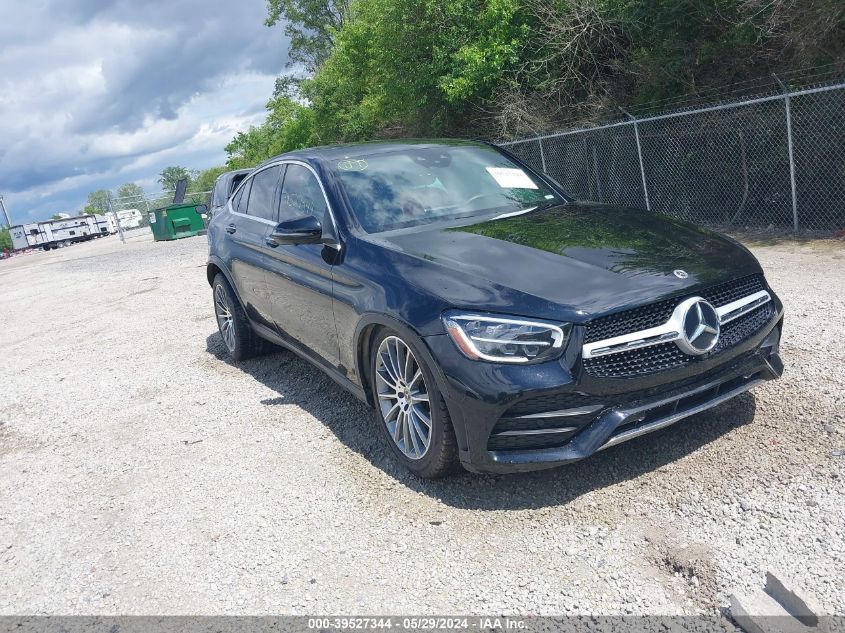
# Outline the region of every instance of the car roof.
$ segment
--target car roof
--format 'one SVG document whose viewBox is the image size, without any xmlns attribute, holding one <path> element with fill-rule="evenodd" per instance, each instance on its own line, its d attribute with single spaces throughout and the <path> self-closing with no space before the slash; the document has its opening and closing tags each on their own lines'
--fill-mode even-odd
<svg viewBox="0 0 845 633">
<path fill-rule="evenodd" d="M 247 174 L 252 171 L 252 168 L 246 168 L 242 169 L 234 170 L 222 173 L 217 179 L 216 182 L 231 179 L 238 175 Z"/>
<path fill-rule="evenodd" d="M 400 139 L 396 140 L 385 140 L 356 143 L 320 146 L 291 151 L 274 157 L 265 162 L 265 164 L 284 158 L 298 158 L 304 160 L 334 160 L 363 155 L 361 154 L 372 155 L 406 149 L 419 149 L 452 146 L 486 146 L 486 143 L 465 139 Z"/>
</svg>

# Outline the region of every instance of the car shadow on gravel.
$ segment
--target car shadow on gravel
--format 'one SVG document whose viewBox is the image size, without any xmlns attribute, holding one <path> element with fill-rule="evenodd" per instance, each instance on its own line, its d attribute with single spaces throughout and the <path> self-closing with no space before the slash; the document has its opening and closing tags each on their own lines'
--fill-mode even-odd
<svg viewBox="0 0 845 633">
<path fill-rule="evenodd" d="M 753 421 L 756 410 L 754 395 L 746 393 L 708 412 L 691 417 L 667 428 L 601 452 L 583 461 L 559 468 L 535 472 L 505 475 L 479 475 L 463 472 L 446 479 L 430 481 L 415 477 L 398 465 L 379 434 L 372 410 L 309 363 L 292 353 L 282 351 L 235 364 L 227 355 L 217 332 L 207 336 L 207 352 L 249 375 L 280 395 L 260 401 L 264 406 L 297 405 L 321 422 L 347 447 L 363 456 L 373 465 L 409 488 L 435 498 L 452 507 L 481 510 L 519 510 L 564 505 L 591 491 L 607 487 L 652 472 L 693 452 L 737 428 Z"/>
</svg>

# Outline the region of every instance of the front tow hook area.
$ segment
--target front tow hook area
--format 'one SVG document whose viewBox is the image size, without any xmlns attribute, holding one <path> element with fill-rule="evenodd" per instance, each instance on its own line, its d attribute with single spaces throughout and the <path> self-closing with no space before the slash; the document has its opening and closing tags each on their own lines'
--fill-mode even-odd
<svg viewBox="0 0 845 633">
<path fill-rule="evenodd" d="M 770 379 L 777 379 L 782 376 L 784 369 L 784 364 L 778 352 L 772 352 L 769 356 L 764 359 L 768 369 L 771 374 Z"/>
<path fill-rule="evenodd" d="M 758 352 L 762 358 L 770 375 L 765 377 L 768 379 L 777 379 L 782 376 L 784 369 L 784 364 L 779 354 L 779 346 L 781 330 L 780 326 L 776 326 L 766 338 L 760 346 Z"/>
</svg>

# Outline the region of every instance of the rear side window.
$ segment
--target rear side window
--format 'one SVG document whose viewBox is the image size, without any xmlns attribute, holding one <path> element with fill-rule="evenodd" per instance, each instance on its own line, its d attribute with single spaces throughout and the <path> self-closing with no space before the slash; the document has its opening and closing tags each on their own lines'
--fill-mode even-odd
<svg viewBox="0 0 845 633">
<path fill-rule="evenodd" d="M 232 178 L 228 188 L 228 192 L 226 194 L 228 198 L 232 193 L 244 179 L 246 176 L 246 174 L 238 174 Z"/>
<path fill-rule="evenodd" d="M 315 217 L 322 222 L 324 218 L 327 208 L 320 184 L 312 172 L 307 168 L 298 164 L 289 164 L 283 183 L 280 210 L 280 221 L 288 220 L 310 215 Z"/>
<path fill-rule="evenodd" d="M 250 193 L 247 213 L 252 216 L 274 221 L 276 218 L 274 204 L 279 177 L 281 171 L 281 167 L 275 166 L 263 170 L 256 174 L 252 179 L 252 188 Z"/>
<path fill-rule="evenodd" d="M 235 195 L 231 203 L 233 211 L 236 212 L 245 214 L 252 180 L 250 178 L 244 185 Z"/>
</svg>

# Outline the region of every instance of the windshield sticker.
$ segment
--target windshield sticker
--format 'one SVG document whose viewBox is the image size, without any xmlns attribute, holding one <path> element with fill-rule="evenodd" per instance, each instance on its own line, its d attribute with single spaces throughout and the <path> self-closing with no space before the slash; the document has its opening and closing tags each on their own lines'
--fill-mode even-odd
<svg viewBox="0 0 845 633">
<path fill-rule="evenodd" d="M 538 189 L 538 187 L 523 170 L 516 168 L 485 167 L 490 174 L 502 188 L 534 189 Z"/>
<path fill-rule="evenodd" d="M 364 171 L 368 166 L 367 161 L 360 159 L 353 160 L 349 159 L 344 160 L 340 160 L 337 164 L 338 169 L 345 171 Z"/>
</svg>

